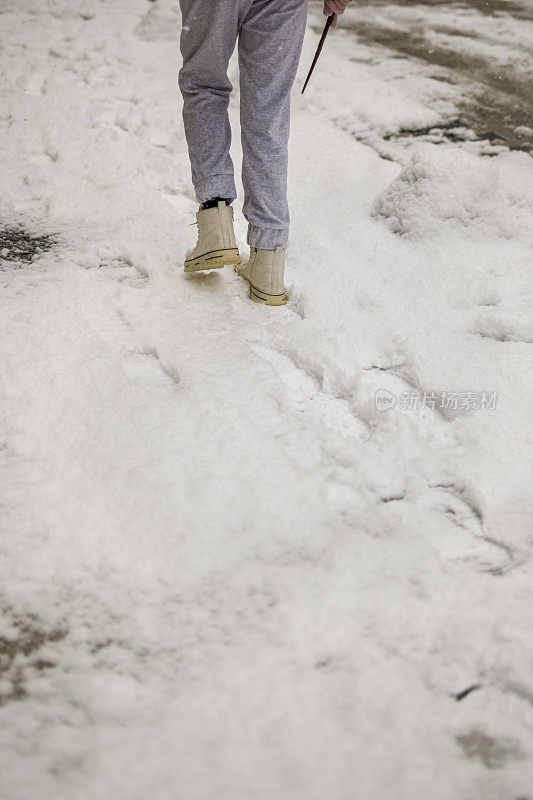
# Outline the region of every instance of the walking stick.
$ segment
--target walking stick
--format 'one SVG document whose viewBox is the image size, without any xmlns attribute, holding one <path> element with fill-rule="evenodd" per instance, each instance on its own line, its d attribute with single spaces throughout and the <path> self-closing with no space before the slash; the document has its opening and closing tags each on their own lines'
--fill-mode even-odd
<svg viewBox="0 0 533 800">
<path fill-rule="evenodd" d="M 303 94 L 311 76 L 323 46 L 325 40 L 329 30 L 333 21 L 334 16 L 332 13 L 327 19 L 323 32 L 314 57 L 313 61 L 305 82 L 301 93 Z"/>
</svg>

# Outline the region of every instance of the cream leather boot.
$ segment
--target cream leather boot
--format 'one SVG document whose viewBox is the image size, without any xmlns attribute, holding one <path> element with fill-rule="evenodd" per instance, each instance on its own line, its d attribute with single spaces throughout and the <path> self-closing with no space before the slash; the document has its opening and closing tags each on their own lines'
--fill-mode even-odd
<svg viewBox="0 0 533 800">
<path fill-rule="evenodd" d="M 284 284 L 285 248 L 279 247 L 273 250 L 250 248 L 250 260 L 240 267 L 235 267 L 235 271 L 250 283 L 250 298 L 255 302 L 275 306 L 286 305 L 287 299 Z"/>
<path fill-rule="evenodd" d="M 184 266 L 184 272 L 191 272 L 221 268 L 226 265 L 238 265 L 242 263 L 237 246 L 233 226 L 233 209 L 223 201 L 219 201 L 217 207 L 205 209 L 200 209 L 196 215 L 198 230 L 198 240 L 194 249 L 187 255 Z"/>
</svg>

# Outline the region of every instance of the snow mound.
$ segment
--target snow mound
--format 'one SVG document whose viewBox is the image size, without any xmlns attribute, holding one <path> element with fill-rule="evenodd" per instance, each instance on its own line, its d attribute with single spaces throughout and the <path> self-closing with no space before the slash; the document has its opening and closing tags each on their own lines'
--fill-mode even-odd
<svg viewBox="0 0 533 800">
<path fill-rule="evenodd" d="M 410 164 L 402 170 L 395 180 L 376 198 L 373 215 L 383 219 L 392 232 L 412 238 L 435 238 L 455 232 L 473 238 L 497 236 L 508 239 L 518 234 L 519 225 L 512 200 L 502 190 L 500 184 L 500 170 L 496 164 L 485 162 L 463 151 L 442 149 L 432 145 L 420 147 L 412 156 Z"/>
</svg>

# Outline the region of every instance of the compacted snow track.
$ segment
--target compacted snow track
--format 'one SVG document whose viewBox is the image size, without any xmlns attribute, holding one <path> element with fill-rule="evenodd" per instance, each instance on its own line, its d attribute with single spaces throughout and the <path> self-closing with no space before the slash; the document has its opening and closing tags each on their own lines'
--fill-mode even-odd
<svg viewBox="0 0 533 800">
<path fill-rule="evenodd" d="M 288 274 L 290 302 L 283 310 L 255 306 L 232 270 L 185 277 L 181 269 L 195 209 L 177 98 L 179 16 L 175 2 L 86 0 L 74 9 L 64 0 L 9 2 L 0 3 L 3 141 L 0 433 L 0 794 L 5 798 L 175 799 L 379 800 L 526 800 L 532 784 L 531 568 L 530 352 L 533 330 L 528 310 L 532 159 L 524 153 L 501 152 L 489 161 L 450 145 L 398 146 L 398 160 L 384 160 L 351 134 L 377 114 L 393 123 L 433 124 L 425 102 L 430 85 L 397 87 L 386 73 L 350 59 L 351 38 L 338 36 L 304 98 L 294 98 L 291 174 L 293 225 Z M 318 37 L 309 28 L 299 86 Z M 376 394 L 395 399 L 389 411 L 376 405 Z M 243 253 L 245 225 L 236 222 Z M 230 108 L 236 126 L 238 96 Z M 365 90 L 349 94 L 360 79 Z"/>
</svg>

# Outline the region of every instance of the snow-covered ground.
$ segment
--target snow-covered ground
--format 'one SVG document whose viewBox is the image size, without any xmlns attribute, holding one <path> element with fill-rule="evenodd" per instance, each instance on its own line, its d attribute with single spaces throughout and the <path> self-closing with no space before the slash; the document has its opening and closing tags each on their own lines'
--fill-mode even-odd
<svg viewBox="0 0 533 800">
<path fill-rule="evenodd" d="M 473 145 L 383 139 L 394 129 L 430 127 L 452 111 L 461 90 L 404 61 L 400 80 L 345 29 L 331 35 L 305 96 L 298 95 L 324 19 L 313 6 L 293 106 L 291 178 L 292 228 L 288 273 L 290 304 L 282 310 L 256 306 L 233 271 L 184 277 L 180 264 L 193 236 L 194 203 L 177 96 L 179 16 L 171 0 L 1 0 L 0 5 L 1 252 L 0 495 L 0 796 L 5 800 L 527 800 L 533 797 L 532 487 L 531 476 L 533 162 L 529 154 L 500 149 L 483 159 Z M 12 252 L 15 233 L 23 251 L 42 246 L 34 259 Z M 245 225 L 237 202 L 238 234 L 243 253 Z M 237 127 L 238 93 L 230 106 Z"/>
</svg>

